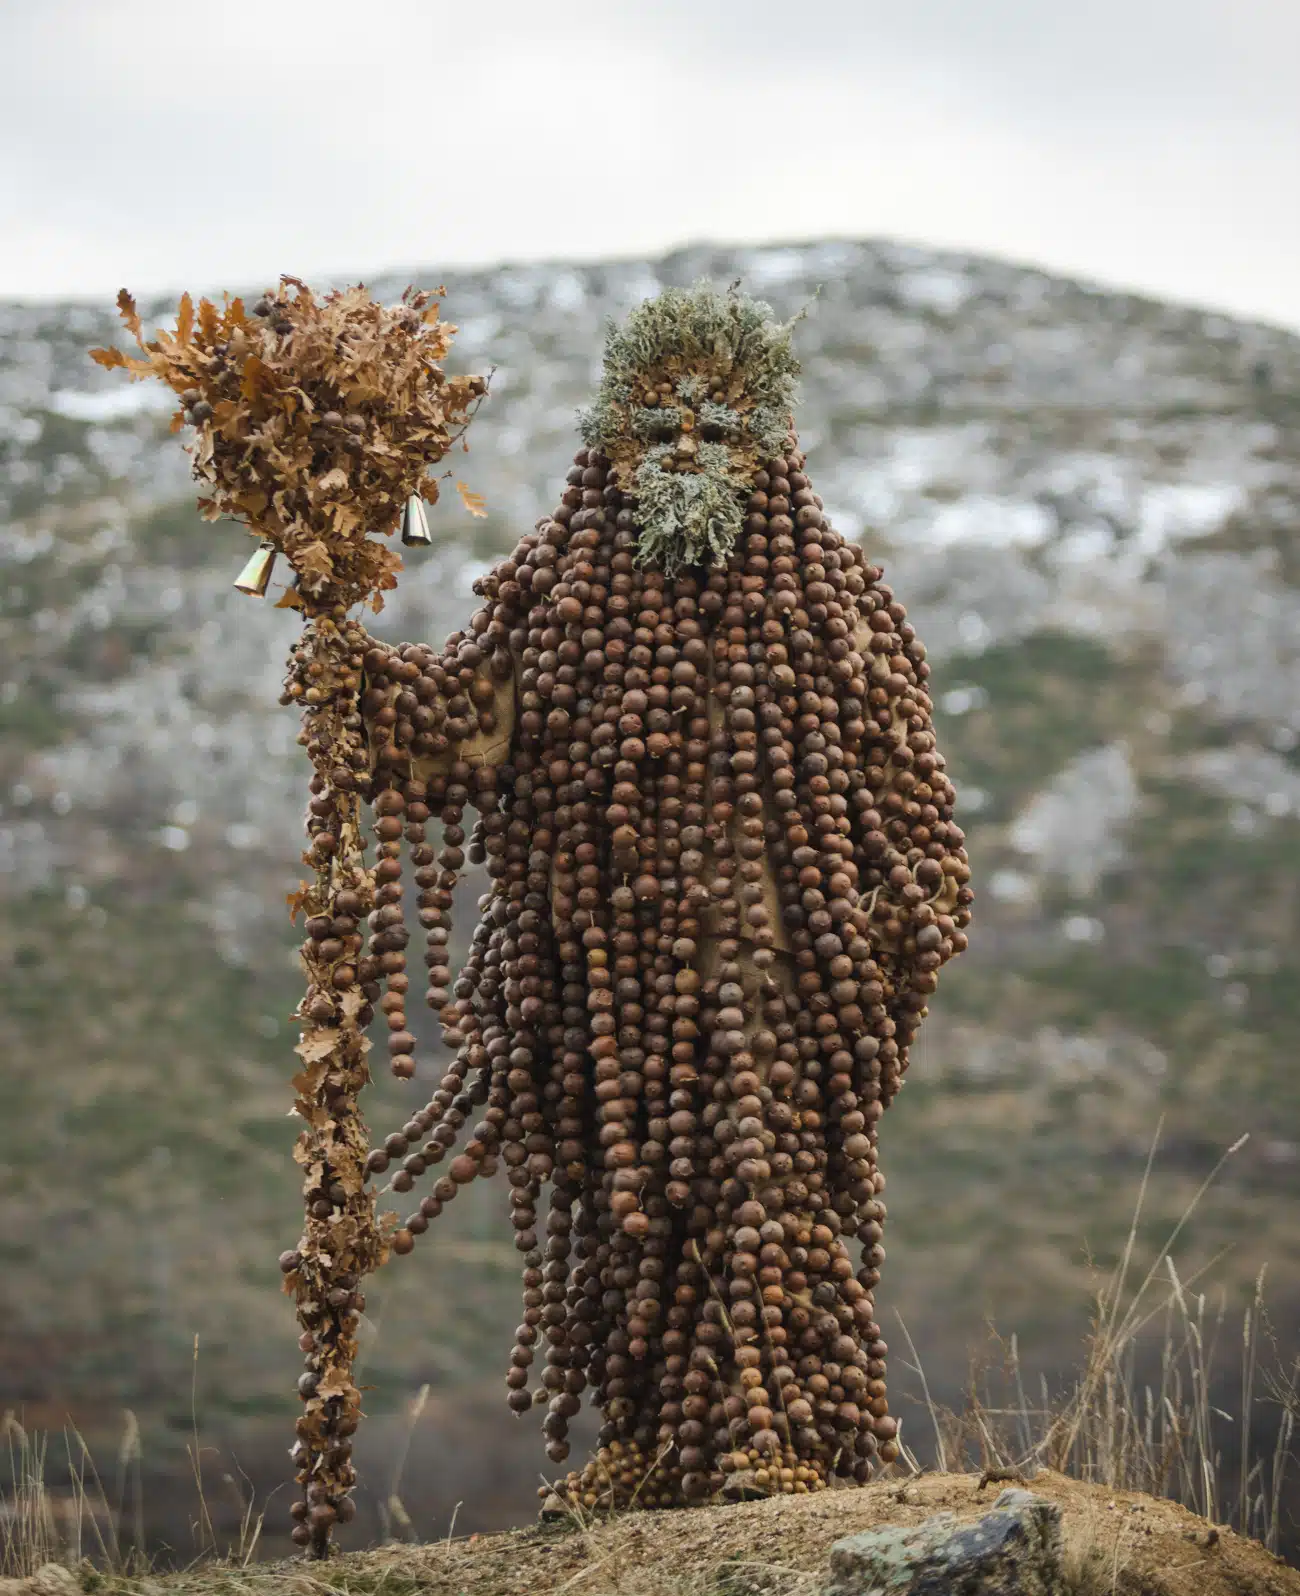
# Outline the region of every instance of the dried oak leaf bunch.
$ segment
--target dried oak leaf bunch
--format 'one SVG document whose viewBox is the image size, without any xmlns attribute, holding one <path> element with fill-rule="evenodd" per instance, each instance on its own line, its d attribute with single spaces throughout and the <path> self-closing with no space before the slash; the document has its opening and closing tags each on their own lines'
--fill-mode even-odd
<svg viewBox="0 0 1300 1596">
<path fill-rule="evenodd" d="M 426 473 L 456 443 L 487 386 L 482 376 L 448 376 L 442 368 L 456 329 L 441 320 L 438 293 L 407 291 L 398 305 L 380 305 L 361 285 L 317 297 L 303 282 L 288 276 L 249 310 L 238 296 L 221 306 L 182 296 L 175 328 L 146 341 L 134 300 L 124 289 L 117 298 L 121 317 L 143 353 L 143 359 L 110 347 L 90 352 L 100 365 L 163 380 L 180 399 L 171 430 L 191 424 L 198 436 L 190 451 L 195 476 L 212 491 L 199 501 L 204 520 L 234 517 L 254 535 L 285 554 L 298 575 L 298 589 L 282 602 L 312 610 L 367 601 L 376 612 L 402 567 L 400 555 L 383 541 L 397 528 L 405 502 L 414 494 L 436 503 L 439 485 Z"/>
</svg>

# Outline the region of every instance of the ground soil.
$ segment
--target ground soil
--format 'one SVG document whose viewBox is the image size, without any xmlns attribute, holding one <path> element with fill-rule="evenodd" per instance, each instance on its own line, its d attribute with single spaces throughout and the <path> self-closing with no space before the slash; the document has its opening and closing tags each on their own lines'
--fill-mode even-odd
<svg viewBox="0 0 1300 1596">
<path fill-rule="evenodd" d="M 586 1522 L 565 1519 L 520 1530 L 424 1545 L 396 1545 L 340 1556 L 326 1564 L 288 1563 L 255 1565 L 239 1570 L 209 1565 L 159 1579 L 100 1582 L 103 1596 L 132 1589 L 140 1596 L 328 1596 L 332 1591 L 352 1596 L 655 1596 L 814 1596 L 824 1582 L 831 1543 L 843 1536 L 885 1524 L 907 1526 L 945 1509 L 967 1519 L 990 1509 L 1004 1483 L 971 1475 L 921 1475 L 912 1479 L 886 1479 L 862 1489 L 660 1513 L 634 1513 Z M 1300 1574 L 1259 1545 L 1170 1502 L 1040 1472 L 1028 1486 L 1061 1507 L 1070 1596 L 1300 1596 Z M 31 1585 L 4 1596 L 39 1596 Z"/>
</svg>

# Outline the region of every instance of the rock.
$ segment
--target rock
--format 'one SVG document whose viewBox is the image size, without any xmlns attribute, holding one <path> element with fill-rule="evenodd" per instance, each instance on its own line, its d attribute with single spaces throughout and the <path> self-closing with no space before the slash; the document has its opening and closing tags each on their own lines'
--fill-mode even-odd
<svg viewBox="0 0 1300 1596">
<path fill-rule="evenodd" d="M 552 1491 L 545 1497 L 539 1512 L 540 1519 L 544 1522 L 553 1522 L 572 1517 L 573 1510 L 556 1492 Z"/>
<path fill-rule="evenodd" d="M 742 1501 L 766 1499 L 773 1493 L 767 1488 L 756 1483 L 756 1471 L 751 1469 L 741 1469 L 733 1472 L 727 1476 L 721 1491 L 721 1498 L 727 1501 Z"/>
<path fill-rule="evenodd" d="M 947 1596 L 959 1590 L 963 1596 L 1062 1596 L 1062 1547 L 1059 1508 L 1029 1491 L 1008 1488 L 999 1495 L 991 1511 L 974 1521 L 962 1522 L 951 1512 L 939 1513 L 914 1526 L 885 1528 L 844 1538 L 832 1545 L 829 1582 L 823 1596 Z"/>
<path fill-rule="evenodd" d="M 81 1586 L 76 1574 L 63 1565 L 51 1562 L 43 1565 L 27 1576 L 0 1579 L 0 1596 L 80 1596 Z"/>
<path fill-rule="evenodd" d="M 73 1596 L 73 1593 L 80 1593 L 81 1587 L 79 1579 L 73 1571 L 63 1565 L 51 1562 L 43 1565 L 30 1577 L 29 1586 L 36 1596 Z"/>
</svg>

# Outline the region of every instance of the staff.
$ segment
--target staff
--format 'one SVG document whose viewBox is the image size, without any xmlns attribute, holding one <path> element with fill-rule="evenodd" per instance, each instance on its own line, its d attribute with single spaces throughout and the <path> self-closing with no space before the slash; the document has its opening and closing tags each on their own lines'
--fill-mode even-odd
<svg viewBox="0 0 1300 1596">
<path fill-rule="evenodd" d="M 304 1123 L 293 1154 L 303 1173 L 305 1224 L 298 1246 L 280 1257 L 286 1288 L 295 1298 L 306 1367 L 297 1387 L 303 1404 L 293 1454 L 302 1495 L 293 1505 L 293 1539 L 317 1557 L 327 1556 L 333 1525 L 354 1517 L 352 1442 L 362 1412 L 353 1374 L 364 1279 L 390 1252 L 393 1215 L 379 1221 L 365 1169 L 371 1145 L 358 1100 L 370 1077 L 368 1036 L 379 992 L 366 967 L 362 923 L 384 900 L 391 880 L 386 842 L 374 867 L 366 864 L 362 809 L 372 790 L 370 750 L 361 708 L 365 655 L 375 644 L 353 611 L 364 605 L 378 612 L 403 565 L 390 540 L 400 524 L 403 544 L 430 542 L 423 504 L 436 502 L 439 487 L 427 474 L 461 436 L 487 385 L 479 376 L 448 377 L 441 366 L 454 336 L 432 294 L 408 292 L 397 306 L 383 307 L 359 287 L 317 298 L 304 283 L 288 277 L 249 311 L 238 297 L 219 307 L 182 297 L 175 327 L 146 341 L 135 305 L 124 289 L 117 303 L 141 355 L 106 349 L 91 351 L 101 365 L 164 381 L 180 400 L 171 430 L 191 426 L 193 473 L 208 491 L 199 501 L 204 520 L 238 520 L 258 543 L 234 585 L 246 594 L 265 595 L 277 557 L 286 559 L 294 578 L 277 605 L 300 610 L 304 625 L 290 655 L 282 702 L 302 708 L 300 742 L 312 763 L 304 861 L 313 875 L 289 900 L 293 914 L 306 916 L 295 1110 Z M 414 1070 L 407 1053 L 392 1058 L 398 1075 Z"/>
</svg>

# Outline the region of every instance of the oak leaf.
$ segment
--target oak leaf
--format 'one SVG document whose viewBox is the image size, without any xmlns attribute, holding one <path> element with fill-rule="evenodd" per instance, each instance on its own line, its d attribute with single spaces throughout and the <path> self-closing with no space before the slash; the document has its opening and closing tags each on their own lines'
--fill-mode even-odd
<svg viewBox="0 0 1300 1596">
<path fill-rule="evenodd" d="M 292 557 L 294 565 L 307 577 L 319 581 L 327 581 L 333 574 L 334 566 L 328 549 L 323 541 L 315 540 L 294 551 Z"/>
<path fill-rule="evenodd" d="M 328 1057 L 334 1052 L 339 1040 L 339 1033 L 334 1029 L 311 1032 L 297 1044 L 294 1050 L 306 1064 L 312 1064 Z"/>
<path fill-rule="evenodd" d="M 486 502 L 484 496 L 472 491 L 464 482 L 456 481 L 456 488 L 465 507 L 471 515 L 477 518 L 482 518 L 487 516 Z"/>
<path fill-rule="evenodd" d="M 334 531 L 341 537 L 348 538 L 363 522 L 364 518 L 355 507 L 345 504 L 336 504 L 329 507 Z"/>
<path fill-rule="evenodd" d="M 352 1384 L 349 1373 L 341 1367 L 331 1368 L 317 1388 L 315 1394 L 324 1400 L 345 1396 L 352 1390 Z"/>
<path fill-rule="evenodd" d="M 122 319 L 130 332 L 139 340 L 141 333 L 141 323 L 134 299 L 124 287 L 119 292 L 116 302 Z"/>
</svg>

